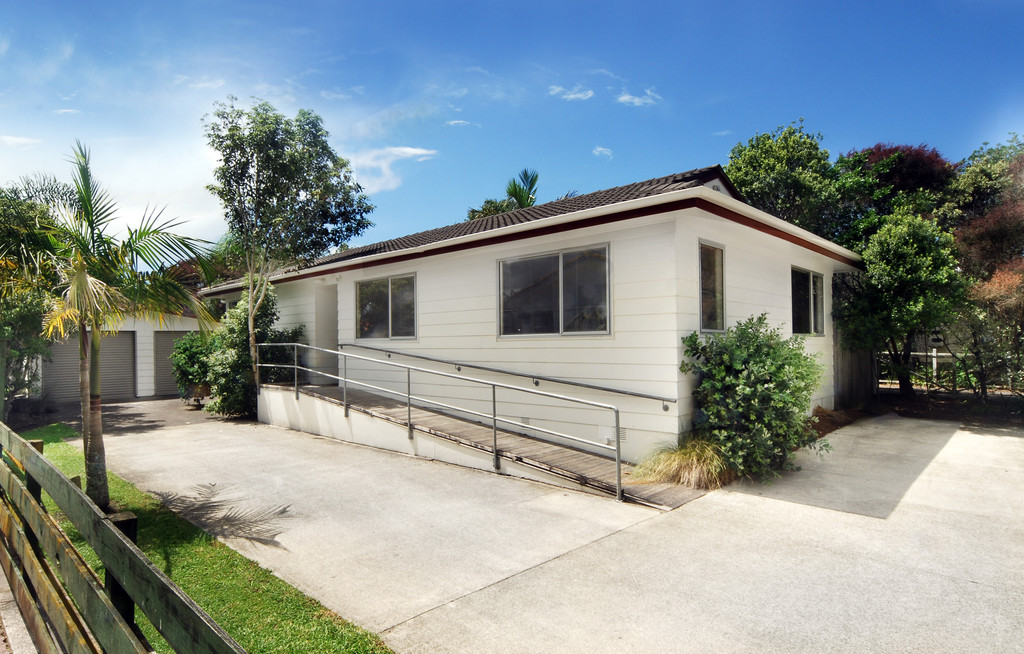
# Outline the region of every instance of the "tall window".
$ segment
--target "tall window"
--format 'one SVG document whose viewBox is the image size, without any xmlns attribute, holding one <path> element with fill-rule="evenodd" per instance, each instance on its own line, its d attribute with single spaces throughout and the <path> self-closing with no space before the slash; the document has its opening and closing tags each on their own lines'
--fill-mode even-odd
<svg viewBox="0 0 1024 654">
<path fill-rule="evenodd" d="M 410 275 L 358 282 L 356 286 L 357 305 L 356 309 L 357 329 L 357 338 L 415 338 L 415 276 Z"/>
<path fill-rule="evenodd" d="M 500 335 L 595 333 L 608 333 L 608 268 L 606 247 L 597 247 L 500 262 Z"/>
<path fill-rule="evenodd" d="M 725 329 L 724 290 L 724 252 L 721 248 L 701 243 L 700 248 L 700 281 L 701 303 L 701 329 L 717 331 Z"/>
<path fill-rule="evenodd" d="M 823 275 L 801 270 L 793 269 L 791 273 L 792 287 L 792 304 L 793 334 L 824 334 L 824 292 Z"/>
</svg>

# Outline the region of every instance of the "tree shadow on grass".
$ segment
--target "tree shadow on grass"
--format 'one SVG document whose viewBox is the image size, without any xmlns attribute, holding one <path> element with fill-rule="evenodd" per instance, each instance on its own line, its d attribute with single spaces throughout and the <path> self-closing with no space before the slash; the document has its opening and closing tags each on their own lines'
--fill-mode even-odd
<svg viewBox="0 0 1024 654">
<path fill-rule="evenodd" d="M 290 505 L 263 507 L 241 507 L 236 505 L 238 497 L 231 497 L 232 488 L 214 483 L 194 485 L 192 495 L 173 493 L 157 493 L 156 495 L 167 508 L 199 527 L 212 536 L 220 538 L 237 538 L 283 549 L 277 538 L 283 532 L 282 523 L 289 518 Z"/>
</svg>

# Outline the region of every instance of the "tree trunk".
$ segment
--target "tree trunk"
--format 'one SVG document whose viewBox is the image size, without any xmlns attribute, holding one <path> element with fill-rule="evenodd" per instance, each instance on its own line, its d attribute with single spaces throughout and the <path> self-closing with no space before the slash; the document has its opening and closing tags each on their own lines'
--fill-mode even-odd
<svg viewBox="0 0 1024 654">
<path fill-rule="evenodd" d="M 86 481 L 86 493 L 101 510 L 105 512 L 109 509 L 109 492 L 102 429 L 102 413 L 101 396 L 100 351 L 101 333 L 98 326 L 94 326 L 90 350 L 89 375 L 90 436 L 85 453 Z"/>
<path fill-rule="evenodd" d="M 901 349 L 893 349 L 890 354 L 897 376 L 901 396 L 905 399 L 910 400 L 914 399 L 916 395 L 911 376 L 912 347 L 914 334 L 910 333 L 904 340 Z"/>
<path fill-rule="evenodd" d="M 89 400 L 90 378 L 90 373 L 88 357 L 89 353 L 89 337 L 85 322 L 80 322 L 78 326 L 80 362 L 80 397 L 81 419 L 81 431 L 83 439 L 83 451 L 87 452 L 89 448 L 90 436 L 90 404 Z"/>
</svg>

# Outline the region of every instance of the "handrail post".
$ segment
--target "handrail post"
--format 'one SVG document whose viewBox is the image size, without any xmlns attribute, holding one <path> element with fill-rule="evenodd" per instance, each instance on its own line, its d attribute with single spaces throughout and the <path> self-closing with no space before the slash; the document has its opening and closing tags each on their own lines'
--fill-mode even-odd
<svg viewBox="0 0 1024 654">
<path fill-rule="evenodd" d="M 620 413 L 618 408 L 614 408 L 615 428 L 616 450 L 616 500 L 623 501 L 624 497 L 623 495 L 621 469 L 622 465 L 621 448 Z"/>
<path fill-rule="evenodd" d="M 496 471 L 500 471 L 500 460 L 498 448 L 497 423 L 496 398 L 496 385 L 491 384 L 492 392 L 492 427 L 493 449 L 493 466 Z"/>
<path fill-rule="evenodd" d="M 411 368 L 406 368 L 407 372 L 407 413 L 408 433 L 408 437 L 411 441 L 414 437 L 413 430 L 413 425 L 411 417 Z"/>
<path fill-rule="evenodd" d="M 111 573 L 108 568 L 105 573 L 105 581 L 104 586 L 113 606 L 129 626 L 135 627 L 135 602 L 117 579 Z M 107 520 L 121 531 L 133 544 L 137 544 L 138 538 L 138 519 L 131 511 L 107 515 Z"/>
<path fill-rule="evenodd" d="M 261 394 L 260 393 L 260 385 L 259 372 L 261 363 L 260 362 L 260 349 L 262 344 L 257 343 L 255 349 L 256 359 L 255 364 L 254 375 L 254 379 L 256 387 L 257 395 Z"/>
<path fill-rule="evenodd" d="M 338 354 L 342 357 L 343 371 L 343 394 L 344 416 L 349 418 L 349 404 L 347 398 L 348 383 L 347 366 L 348 357 L 339 350 Z"/>
<path fill-rule="evenodd" d="M 294 374 L 293 379 L 295 399 L 299 400 L 298 383 L 299 370 L 298 363 L 298 343 L 293 343 L 293 368 Z"/>
</svg>

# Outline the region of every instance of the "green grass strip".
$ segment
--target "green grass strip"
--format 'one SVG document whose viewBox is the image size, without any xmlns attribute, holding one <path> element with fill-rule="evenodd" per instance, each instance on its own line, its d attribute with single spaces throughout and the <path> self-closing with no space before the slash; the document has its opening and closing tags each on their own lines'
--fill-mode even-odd
<svg viewBox="0 0 1024 654">
<path fill-rule="evenodd" d="M 256 564 L 165 508 L 159 501 L 117 476 L 108 473 L 112 505 L 121 511 L 131 511 L 139 518 L 139 548 L 249 652 L 356 653 L 386 654 L 390 651 L 377 636 L 345 620 Z M 44 454 L 68 477 L 85 476 L 82 449 L 64 441 L 80 435 L 65 424 L 55 424 L 23 433 L 23 438 L 45 440 Z M 46 495 L 47 510 L 60 519 L 62 527 L 91 566 L 102 576 L 103 566 L 75 529 L 62 516 Z M 172 652 L 141 612 L 136 610 L 140 627 L 158 652 Z"/>
</svg>

